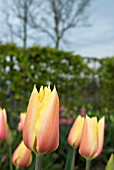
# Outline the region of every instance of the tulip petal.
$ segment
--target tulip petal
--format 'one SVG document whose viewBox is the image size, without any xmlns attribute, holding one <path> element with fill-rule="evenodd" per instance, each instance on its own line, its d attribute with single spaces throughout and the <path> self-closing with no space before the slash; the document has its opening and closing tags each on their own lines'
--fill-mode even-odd
<svg viewBox="0 0 114 170">
<path fill-rule="evenodd" d="M 43 106 L 40 113 L 42 116 L 39 122 L 36 123 L 36 133 L 37 141 L 36 148 L 37 152 L 41 153 L 45 153 L 54 151 L 58 146 L 59 140 L 59 107 L 59 99 L 55 87 L 52 92 L 47 88 L 45 88 L 45 96 L 43 102 Z"/>
<path fill-rule="evenodd" d="M 28 167 L 30 164 L 32 160 L 32 158 L 31 151 L 27 148 L 26 147 L 24 144 L 24 142 L 22 141 L 17 148 L 14 153 L 12 157 L 13 164 L 18 167 Z"/>
<path fill-rule="evenodd" d="M 97 137 L 97 119 L 96 117 L 92 118 L 89 118 L 86 114 L 85 124 L 84 122 L 84 127 L 82 135 L 81 140 L 79 151 L 80 155 L 81 155 L 86 158 L 90 158 L 93 156 L 95 149 L 96 151 L 97 145 L 97 139 L 96 141 Z"/>
<path fill-rule="evenodd" d="M 97 146 L 97 150 L 95 151 L 93 159 L 94 158 L 98 156 L 99 156 L 102 151 L 104 142 L 104 128 L 105 122 L 105 118 L 104 117 L 100 119 L 97 126 L 98 130 L 98 137 L 96 138 L 98 138 L 97 142 L 98 142 Z"/>
<path fill-rule="evenodd" d="M 1 110 L 3 111 L 4 119 L 5 117 L 5 121 L 7 124 L 7 119 L 6 110 L 5 109 Z"/>
<path fill-rule="evenodd" d="M 70 131 L 68 138 L 68 142 L 71 146 L 76 147 L 78 147 L 80 143 L 82 133 L 84 122 L 84 118 L 79 115 L 76 119 Z"/>
<path fill-rule="evenodd" d="M 26 115 L 26 113 L 21 113 L 20 116 L 20 121 L 18 125 L 18 129 L 19 131 L 23 131 L 24 123 Z"/>
<path fill-rule="evenodd" d="M 5 140 L 7 137 L 7 125 L 6 121 L 7 119 L 5 109 L 2 110 L 0 107 L 0 141 Z"/>
<path fill-rule="evenodd" d="M 37 121 L 38 118 L 39 120 L 39 115 L 38 113 L 42 106 L 42 104 L 41 104 L 38 92 L 35 86 L 34 87 L 34 88 L 31 95 L 28 106 L 27 111 L 27 112 L 24 125 L 25 128 L 23 130 L 23 139 L 26 146 L 30 149 L 32 148 L 33 150 L 33 146 L 35 142 L 35 125 Z"/>
</svg>

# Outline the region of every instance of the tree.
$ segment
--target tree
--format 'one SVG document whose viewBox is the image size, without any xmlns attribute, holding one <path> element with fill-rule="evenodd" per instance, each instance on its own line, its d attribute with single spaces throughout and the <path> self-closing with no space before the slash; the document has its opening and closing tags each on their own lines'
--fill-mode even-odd
<svg viewBox="0 0 114 170">
<path fill-rule="evenodd" d="M 87 8 L 90 3 L 91 0 L 51 0 L 46 0 L 48 1 L 44 1 L 43 5 L 39 12 L 40 12 L 39 15 L 37 15 L 33 12 L 30 17 L 31 18 L 30 23 L 31 27 L 35 29 L 37 29 L 45 33 L 50 37 L 54 44 L 57 49 L 58 49 L 63 38 L 66 32 L 66 31 L 79 25 L 85 25 L 85 22 L 87 18 L 87 16 L 85 13 L 86 8 Z M 40 15 L 43 14 L 42 16 Z"/>
<path fill-rule="evenodd" d="M 27 40 L 29 35 L 30 29 L 29 24 L 28 26 L 29 16 L 36 4 L 36 1 L 34 0 L 13 0 L 10 4 L 9 10 L 6 14 L 6 19 L 7 25 L 10 30 L 10 33 L 13 37 L 13 35 L 21 39 L 23 43 L 23 47 L 26 48 L 27 44 Z"/>
</svg>

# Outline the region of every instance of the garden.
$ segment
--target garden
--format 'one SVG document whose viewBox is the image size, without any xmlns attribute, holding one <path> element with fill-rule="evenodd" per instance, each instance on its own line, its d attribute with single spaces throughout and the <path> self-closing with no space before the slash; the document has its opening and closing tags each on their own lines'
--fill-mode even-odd
<svg viewBox="0 0 114 170">
<path fill-rule="evenodd" d="M 84 58 L 79 55 L 75 55 L 71 52 L 60 51 L 54 48 L 35 46 L 29 47 L 25 49 L 18 47 L 13 43 L 0 45 L 0 126 L 0 170 L 25 170 L 23 169 L 32 170 L 82 170 L 114 170 L 114 108 L 114 57 L 100 59 L 94 58 Z M 44 99 L 44 106 L 40 113 L 40 105 L 35 97 L 38 95 L 41 102 L 46 95 L 46 102 Z M 39 138 L 33 141 L 32 136 L 37 132 L 41 133 Z M 33 131 L 35 123 L 38 124 L 38 129 Z M 31 114 L 32 112 L 37 113 L 36 117 Z M 78 142 L 74 139 L 77 134 L 77 138 Z M 34 112 L 39 109 L 39 113 Z M 81 136 L 79 140 L 79 132 Z M 24 143 L 20 142 L 24 139 Z M 51 118 L 48 119 L 49 114 Z M 49 128 L 51 131 L 46 130 Z M 88 149 L 86 153 L 86 148 Z M 55 113 L 56 119 L 54 116 Z"/>
</svg>

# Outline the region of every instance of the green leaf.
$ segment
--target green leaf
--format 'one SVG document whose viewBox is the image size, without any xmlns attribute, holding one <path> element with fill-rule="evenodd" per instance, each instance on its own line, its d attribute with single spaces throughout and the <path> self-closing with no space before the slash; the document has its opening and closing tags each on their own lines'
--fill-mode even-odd
<svg viewBox="0 0 114 170">
<path fill-rule="evenodd" d="M 69 149 L 69 151 L 67 155 L 66 161 L 65 170 L 70 170 L 71 168 L 72 159 L 73 153 L 73 149 Z"/>
<path fill-rule="evenodd" d="M 107 163 L 106 168 L 105 170 L 114 170 L 114 154 L 111 154 L 111 155 Z"/>
</svg>

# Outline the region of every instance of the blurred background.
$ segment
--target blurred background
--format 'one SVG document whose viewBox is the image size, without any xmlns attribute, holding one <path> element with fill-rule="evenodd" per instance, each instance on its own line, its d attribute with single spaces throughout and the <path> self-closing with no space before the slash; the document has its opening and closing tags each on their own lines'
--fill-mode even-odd
<svg viewBox="0 0 114 170">
<path fill-rule="evenodd" d="M 68 134 L 74 120 L 81 112 L 82 108 L 85 108 L 86 112 L 89 116 L 96 116 L 100 119 L 104 114 L 106 118 L 105 137 L 104 149 L 100 157 L 92 162 L 94 170 L 104 170 L 108 159 L 111 153 L 114 152 L 114 138 L 112 134 L 114 131 L 114 52 L 114 0 L 95 0 L 97 1 L 89 0 L 1 0 L 0 3 L 0 105 L 2 108 L 6 108 L 9 126 L 12 132 L 12 139 L 11 146 L 13 152 L 22 139 L 22 134 L 17 129 L 19 118 L 19 114 L 22 112 L 26 112 L 28 101 L 34 85 L 35 83 L 38 89 L 39 89 L 41 85 L 45 86 L 50 84 L 52 89 L 54 84 L 56 85 L 60 100 L 60 119 L 71 119 L 71 121 L 64 122 L 60 121 L 60 145 L 57 151 L 52 154 L 48 155 L 44 158 L 44 170 L 61 170 L 65 169 L 65 163 L 67 158 L 67 154 L 71 149 L 67 142 Z M 1 141 L 0 154 L 0 162 L 1 170 L 9 169 L 9 158 L 7 146 L 7 143 Z M 84 169 L 85 161 L 77 152 L 76 161 L 76 169 Z M 33 156 L 33 161 L 31 166 L 27 169 L 32 170 L 34 167 L 34 153 Z"/>
</svg>

